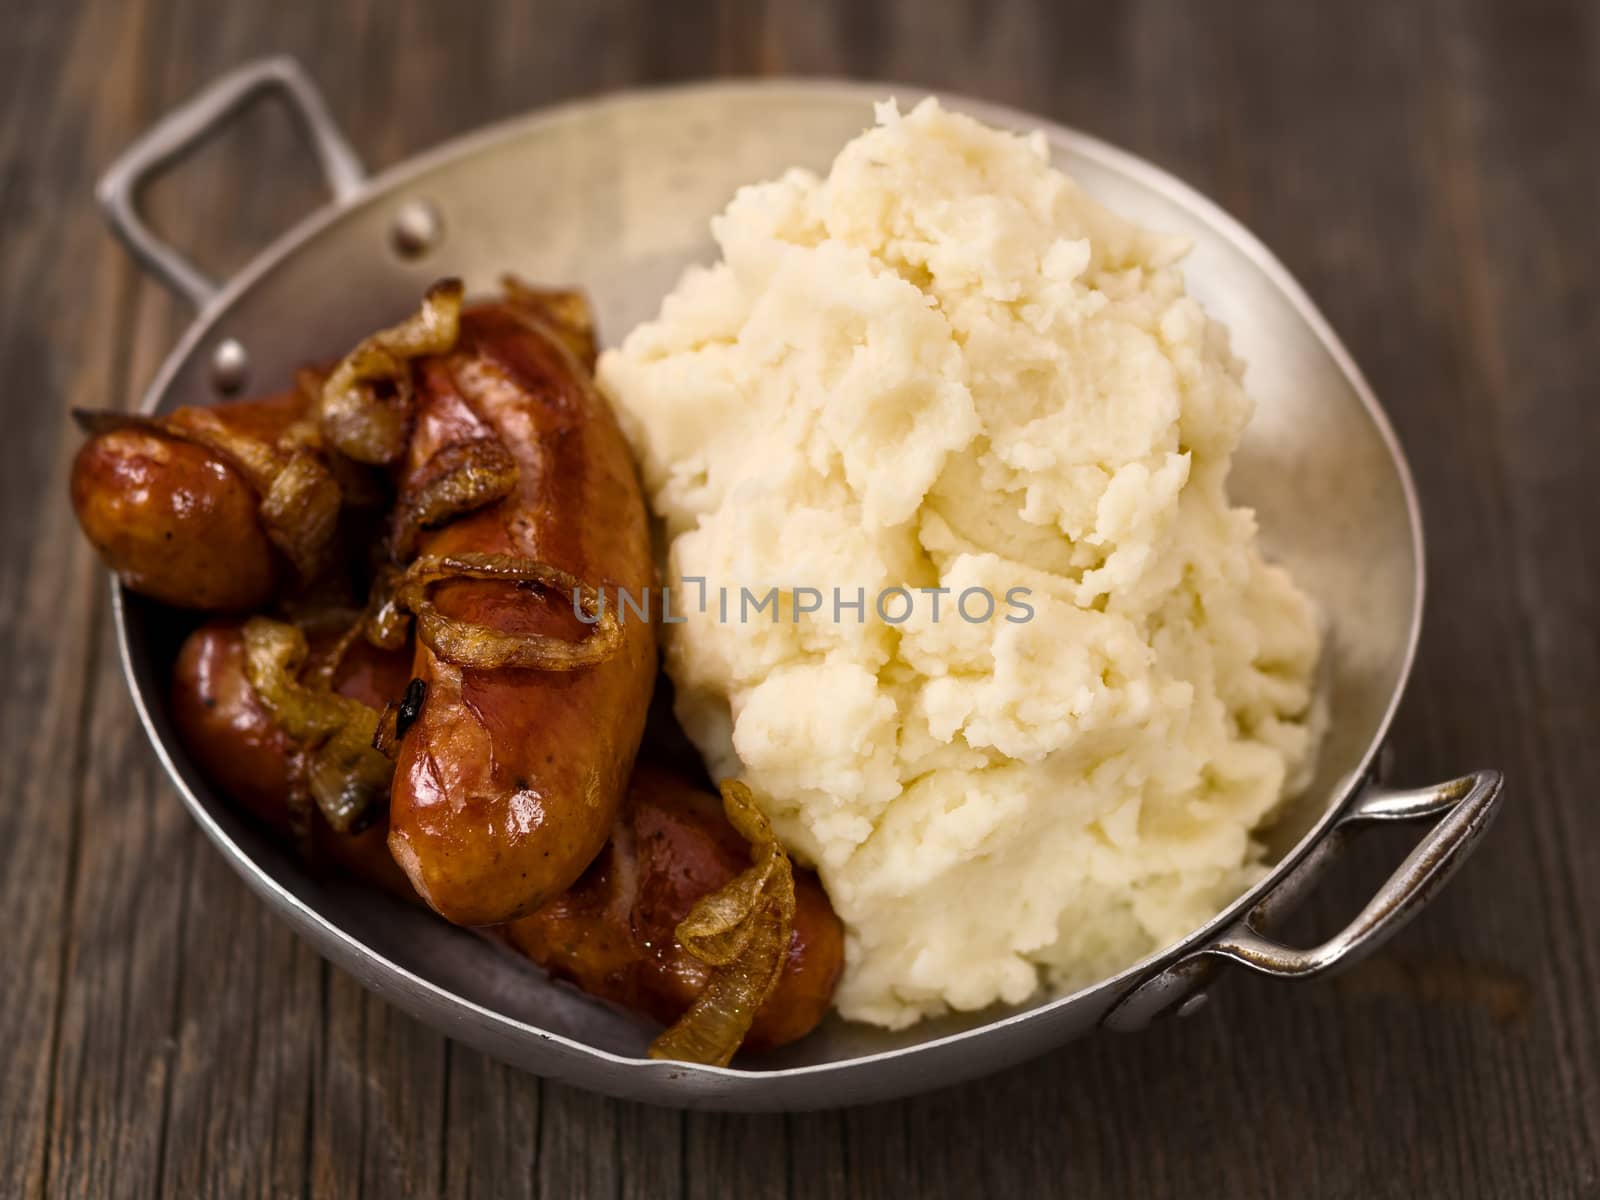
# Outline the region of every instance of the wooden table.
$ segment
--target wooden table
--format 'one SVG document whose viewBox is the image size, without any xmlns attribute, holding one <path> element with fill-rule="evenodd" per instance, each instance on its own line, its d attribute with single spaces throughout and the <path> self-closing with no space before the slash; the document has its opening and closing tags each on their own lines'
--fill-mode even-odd
<svg viewBox="0 0 1600 1200">
<path fill-rule="evenodd" d="M 0 513 L 0 739 L 0 1191 L 7 1195 L 725 1196 L 1076 1195 L 1593 1196 L 1600 1192 L 1600 509 L 1594 500 L 1600 330 L 1600 10 L 1586 3 L 1099 5 L 810 2 L 453 4 L 408 0 L 216 5 L 199 0 L 21 0 L 0 23 L 0 361 L 6 419 Z M 1394 736 L 1398 780 L 1428 782 L 1479 764 L 1503 767 L 1510 780 L 1506 815 L 1463 875 L 1376 960 L 1334 984 L 1294 987 L 1231 977 L 1204 1014 L 1136 1037 L 1102 1035 L 979 1083 L 902 1103 L 793 1117 L 685 1115 L 614 1102 L 522 1076 L 409 1021 L 324 964 L 248 894 L 183 813 L 135 724 L 111 640 L 104 575 L 78 538 L 63 497 L 74 435 L 67 407 L 131 403 L 188 316 L 108 239 L 90 201 L 95 175 L 142 127 L 230 64 L 280 49 L 302 58 L 368 162 L 381 166 L 491 119 L 619 86 L 725 73 L 820 73 L 906 80 L 1026 107 L 1129 147 L 1192 181 L 1261 234 L 1323 307 L 1384 399 L 1412 458 L 1429 525 L 1431 601 L 1419 664 Z M 313 171 L 286 118 L 268 110 L 155 191 L 154 220 L 223 272 L 318 199 Z M 1312 903 L 1303 933 L 1334 928 L 1390 869 L 1404 842 L 1380 846 Z"/>
</svg>

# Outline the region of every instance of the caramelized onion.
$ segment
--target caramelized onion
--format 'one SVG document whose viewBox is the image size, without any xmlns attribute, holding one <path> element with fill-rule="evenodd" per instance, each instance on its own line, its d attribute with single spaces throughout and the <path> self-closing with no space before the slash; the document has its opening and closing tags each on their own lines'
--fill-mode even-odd
<svg viewBox="0 0 1600 1200">
<path fill-rule="evenodd" d="M 540 317 L 568 350 L 592 373 L 596 365 L 597 347 L 593 314 L 586 297 L 581 291 L 535 288 L 513 275 L 507 274 L 501 277 L 502 288 L 508 303 Z"/>
<path fill-rule="evenodd" d="M 249 619 L 243 627 L 247 677 L 258 698 L 288 735 L 300 743 L 306 752 L 305 781 L 310 793 L 329 824 L 337 833 L 354 834 L 369 826 L 386 808 L 393 766 L 372 744 L 379 718 L 379 712 L 323 686 L 306 686 L 298 679 L 310 653 L 304 633 L 295 626 L 257 616 Z"/>
<path fill-rule="evenodd" d="M 337 833 L 353 835 L 371 827 L 386 811 L 393 771 L 393 763 L 372 746 L 378 713 L 363 707 L 364 718 L 341 725 L 307 760 L 307 783 L 310 791 L 331 828 Z"/>
<path fill-rule="evenodd" d="M 314 578 L 325 564 L 336 533 L 342 500 L 341 489 L 328 469 L 312 452 L 296 451 L 276 475 L 262 497 L 258 513 L 268 537 L 293 565 L 302 581 Z"/>
<path fill-rule="evenodd" d="M 411 495 L 403 497 L 395 512 L 390 537 L 390 554 L 397 562 L 405 562 L 414 553 L 421 531 L 441 526 L 454 518 L 492 503 L 511 493 L 519 476 L 515 460 L 498 437 L 488 436 L 447 445 L 429 462 L 438 472 Z"/>
<path fill-rule="evenodd" d="M 368 642 L 376 648 L 386 650 L 399 650 L 404 646 L 410 633 L 411 617 L 399 604 L 397 592 L 404 574 L 393 565 L 383 565 L 376 571 L 369 590 L 368 603 L 363 619 L 363 632 Z"/>
<path fill-rule="evenodd" d="M 397 602 L 416 616 L 418 638 L 441 659 L 456 666 L 480 669 L 519 668 L 565 671 L 593 665 L 611 658 L 621 648 L 622 630 L 617 611 L 606 607 L 602 594 L 568 573 L 547 564 L 510 555 L 467 553 L 446 556 L 424 555 L 407 569 L 397 591 Z M 571 594 L 585 615 L 595 621 L 591 634 L 579 641 L 535 634 L 509 634 L 490 627 L 444 617 L 428 596 L 433 585 L 457 579 L 530 582 Z"/>
<path fill-rule="evenodd" d="M 336 637 L 327 650 L 319 654 L 314 662 L 301 673 L 303 682 L 314 690 L 332 690 L 335 677 L 351 647 L 364 631 L 366 616 L 364 612 L 352 613 L 348 610 L 337 608 L 330 609 L 317 606 L 302 614 L 295 614 L 292 618 L 296 628 L 308 637 L 337 633 Z"/>
<path fill-rule="evenodd" d="M 309 366 L 299 368 L 295 373 L 296 389 L 305 400 L 308 418 L 292 427 L 292 434 L 300 437 L 302 444 L 320 448 L 323 459 L 340 489 L 345 507 L 364 509 L 387 507 L 393 494 L 382 471 L 347 457 L 326 443 L 320 425 L 321 393 L 329 371 Z"/>
<path fill-rule="evenodd" d="M 721 784 L 724 809 L 731 824 L 751 845 L 752 866 L 715 892 L 701 898 L 676 929 L 677 940 L 686 951 L 712 968 L 708 983 L 685 1014 L 650 1045 L 650 1057 L 724 1066 L 733 1058 L 761 1007 L 780 982 L 791 943 L 796 908 L 792 866 L 747 785 L 730 779 Z"/>
<path fill-rule="evenodd" d="M 268 442 L 233 430 L 214 410 L 193 407 L 174 414 L 164 421 L 168 429 L 223 456 L 237 467 L 260 498 L 259 515 L 265 532 L 304 580 L 316 576 L 324 564 L 335 533 L 342 494 L 329 469 L 313 451 L 301 448 L 287 454 Z"/>
<path fill-rule="evenodd" d="M 394 462 L 404 450 L 410 425 L 413 394 L 411 359 L 449 352 L 457 342 L 463 293 L 461 281 L 452 279 L 434 284 L 425 295 L 421 308 L 401 323 L 365 338 L 337 365 L 325 381 L 320 392 L 319 417 L 325 438 L 341 453 L 359 462 L 378 465 Z"/>
<path fill-rule="evenodd" d="M 199 407 L 181 408 L 159 420 L 169 432 L 214 451 L 230 460 L 256 491 L 264 496 L 285 464 L 286 458 L 275 446 L 257 437 L 237 431 L 213 410 Z"/>
</svg>

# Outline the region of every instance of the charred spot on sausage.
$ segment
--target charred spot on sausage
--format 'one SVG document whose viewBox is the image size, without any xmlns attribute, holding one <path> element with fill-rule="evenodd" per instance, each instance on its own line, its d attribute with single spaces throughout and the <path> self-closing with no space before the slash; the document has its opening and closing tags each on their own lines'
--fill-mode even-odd
<svg viewBox="0 0 1600 1200">
<path fill-rule="evenodd" d="M 396 718 L 396 738 L 402 738 L 420 715 L 426 699 L 427 685 L 425 680 L 419 677 L 410 680 L 401 701 Z"/>
</svg>

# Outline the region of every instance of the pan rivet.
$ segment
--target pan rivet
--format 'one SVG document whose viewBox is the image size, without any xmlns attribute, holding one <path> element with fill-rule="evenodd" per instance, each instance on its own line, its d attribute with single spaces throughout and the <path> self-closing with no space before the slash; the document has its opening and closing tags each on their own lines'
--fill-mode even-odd
<svg viewBox="0 0 1600 1200">
<path fill-rule="evenodd" d="M 419 258 L 433 249 L 440 239 L 443 231 L 442 222 L 437 209 L 427 200 L 411 200 L 403 204 L 396 213 L 391 232 L 391 239 L 396 252 L 405 258 Z"/>
<path fill-rule="evenodd" d="M 230 395 L 239 391 L 244 385 L 249 373 L 249 362 L 248 353 L 240 342 L 233 338 L 227 338 L 217 345 L 213 353 L 211 364 L 211 374 L 213 386 L 220 393 Z"/>
<path fill-rule="evenodd" d="M 1177 1017 L 1190 1017 L 1205 1006 L 1208 1000 L 1208 993 L 1202 991 L 1192 994 L 1183 1001 L 1176 1011 Z"/>
</svg>

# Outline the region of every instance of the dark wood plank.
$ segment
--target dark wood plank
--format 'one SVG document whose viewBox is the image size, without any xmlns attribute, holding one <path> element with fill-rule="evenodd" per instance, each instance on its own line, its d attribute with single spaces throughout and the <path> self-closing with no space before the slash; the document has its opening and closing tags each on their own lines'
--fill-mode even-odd
<svg viewBox="0 0 1600 1200">
<path fill-rule="evenodd" d="M 310 1126 L 307 1118 L 318 1015 L 314 1004 L 323 964 L 256 904 L 198 837 L 138 734 L 106 630 L 96 628 L 102 644 L 90 727 L 113 734 L 91 740 L 71 928 L 76 954 L 55 1085 L 59 1098 L 51 1145 L 61 1163 L 59 1193 L 282 1194 L 303 1190 Z M 152 192 L 152 216 L 205 262 L 228 268 L 228 251 L 277 229 L 286 215 L 276 204 L 308 208 L 314 195 L 308 168 L 297 178 L 287 172 L 278 198 L 240 185 L 248 155 L 230 162 L 208 150 L 179 187 L 159 186 Z M 125 26 L 85 12 L 82 30 L 99 29 L 111 42 L 90 49 L 80 69 L 93 78 L 114 46 L 138 48 L 137 92 L 118 98 L 123 129 L 96 150 L 74 189 L 85 197 L 97 169 L 139 128 L 203 83 L 166 44 L 173 28 L 143 6 L 127 9 Z M 125 372 L 92 403 L 132 402 L 189 316 L 153 284 L 138 288 Z M 276 122 L 252 116 L 247 131 L 272 163 L 299 152 L 281 114 Z"/>
<path fill-rule="evenodd" d="M 0 358 L 6 383 L 0 403 L 7 435 L 0 493 L 0 650 L 7 665 L 7 685 L 0 693 L 0 902 L 6 913 L 0 993 L 0 1174 L 11 1194 L 34 1197 L 80 1175 L 52 1139 L 52 1117 L 65 1111 L 66 1100 L 57 1087 L 63 1064 L 91 1071 L 115 1069 L 117 1057 L 79 1054 L 87 1035 L 68 1006 L 68 981 L 86 959 L 93 970 L 118 975 L 117 959 L 74 938 L 69 915 L 80 871 L 82 750 L 103 732 L 90 723 L 86 685 L 105 649 L 96 613 L 104 606 L 105 586 L 78 540 L 63 499 L 74 437 L 64 417 L 68 405 L 99 405 L 114 388 L 126 346 L 123 330 L 131 272 L 122 256 L 106 244 L 94 214 L 81 207 L 61 213 L 58 198 L 78 191 L 99 156 L 128 137 L 135 125 L 129 102 L 139 85 L 139 65 L 115 62 L 114 47 L 138 23 L 139 5 L 94 7 L 94 28 L 75 26 L 72 11 L 36 5 L 7 15 L 0 53 L 0 223 L 5 232 L 0 260 Z M 71 1111 L 85 1142 L 97 1138 L 106 1110 L 88 1107 Z M 110 729 L 110 741 L 127 742 L 127 722 Z M 101 1181 L 107 1156 L 96 1154 Z"/>
<path fill-rule="evenodd" d="M 1326 306 L 1396 414 L 1447 544 L 1433 547 L 1436 597 L 1416 688 L 1397 737 L 1401 775 L 1439 778 L 1482 759 L 1538 780 L 1542 761 L 1572 757 L 1553 741 L 1541 745 L 1523 715 L 1538 710 L 1518 648 L 1485 632 L 1538 626 L 1518 605 L 1514 580 L 1481 576 L 1518 539 L 1490 510 L 1519 480 L 1500 469 L 1494 423 L 1462 407 L 1461 385 L 1476 366 L 1455 283 L 1439 269 L 1483 253 L 1441 238 L 1427 152 L 1430 68 L 1463 93 L 1478 81 L 1452 79 L 1431 53 L 1458 16 L 1336 6 L 1241 6 L 1229 16 L 1148 4 L 1131 6 L 1038 52 L 1059 57 L 1060 93 L 1035 95 L 1027 55 L 1011 60 L 1008 81 L 1033 107 L 1125 143 L 1186 174 L 1252 222 Z M 1063 1051 L 1054 1070 L 1089 1061 L 1098 1101 L 1063 1128 L 1122 1128 L 1121 1153 L 1090 1175 L 1107 1194 L 1162 1193 L 1185 1182 L 1172 1163 L 1218 1173 L 1218 1191 L 1252 1195 L 1315 1178 L 1332 1195 L 1384 1189 L 1391 1180 L 1424 1177 L 1458 1194 L 1517 1194 L 1532 1177 L 1553 1194 L 1572 1193 L 1593 1176 L 1594 1154 L 1569 1138 L 1540 1155 L 1530 1149 L 1592 1104 L 1593 1084 L 1552 1090 L 1549 1075 L 1579 1076 L 1573 1036 L 1537 1008 L 1523 1024 L 1499 1022 L 1475 996 L 1563 991 L 1580 1005 L 1594 994 L 1593 974 L 1554 978 L 1536 927 L 1555 937 L 1572 923 L 1573 904 L 1548 902 L 1530 863 L 1538 860 L 1531 823 L 1510 816 L 1480 863 L 1391 950 L 1391 968 L 1358 976 L 1339 992 L 1294 992 L 1238 979 L 1226 985 L 1213 1016 L 1257 1032 L 1260 1045 L 1296 1059 L 1293 1074 L 1234 1072 L 1197 1031 Z M 1039 1123 L 1020 1121 L 995 1080 L 967 1090 L 970 1133 L 992 1163 L 1038 1163 Z M 851 1146 L 903 1143 L 921 1102 L 851 1114 Z M 1308 924 L 1330 929 L 1378 879 L 1393 857 L 1336 884 L 1312 906 Z M 1148 1094 L 1169 1054 L 1207 1084 L 1205 1105 Z M 933 1156 L 937 1188 L 972 1152 L 926 1134 L 915 1142 Z M 1576 148 L 1570 125 L 1546 114 L 1555 162 L 1569 162 Z M 1252 1153 L 1232 1135 L 1242 1113 L 1272 1114 L 1251 1130 L 1272 1152 Z M 1568 29 L 1567 57 L 1592 63 L 1593 38 Z M 1494 167 L 1518 154 L 1509 143 L 1468 171 L 1516 178 Z M 1040 1078 L 1040 1109 L 1049 1109 L 1055 1083 L 1030 1067 L 1013 1074 Z M 1574 102 L 1570 87 L 1545 98 L 1549 107 Z M 1543 321 L 1537 298 L 1521 310 L 1528 323 Z M 1493 58 L 1496 37 L 1468 41 Z M 1546 353 L 1575 364 L 1581 360 L 1547 343 Z M 1452 623 L 1440 633 L 1437 612 L 1448 605 Z M 1147 1156 L 1151 1137 L 1164 1143 L 1154 1163 Z M 1565 573 L 1581 551 L 1554 560 Z M 1472 595 L 1448 585 L 1471 577 Z M 987 55 L 979 41 L 965 59 Z"/>
<path fill-rule="evenodd" d="M 785 1118 L 778 1114 L 728 1116 L 723 1114 L 692 1113 L 685 1115 L 681 1194 L 688 1200 L 727 1196 L 774 1197 L 788 1194 L 791 1162 Z"/>
<path fill-rule="evenodd" d="M 848 1125 L 844 1114 L 837 1111 L 790 1114 L 786 1120 L 786 1139 L 788 1146 L 787 1194 L 802 1200 L 833 1200 L 850 1194 L 851 1156 Z"/>
<path fill-rule="evenodd" d="M 1430 534 L 1430 580 L 1434 594 L 1413 687 L 1394 734 L 1397 778 L 1413 781 L 1444 778 L 1486 760 L 1521 778 L 1528 757 L 1520 746 L 1483 744 L 1484 721 L 1514 727 L 1517 663 L 1507 645 L 1477 645 L 1481 629 L 1508 627 L 1516 617 L 1503 581 L 1481 580 L 1469 596 L 1452 587 L 1494 537 L 1492 485 L 1474 456 L 1493 447 L 1474 445 L 1482 428 L 1460 386 L 1462 366 L 1442 267 L 1460 253 L 1439 235 L 1427 118 L 1431 52 L 1442 30 L 1439 14 L 1395 7 L 1376 15 L 1346 8 L 1296 14 L 1280 9 L 1230 46 L 1242 111 L 1251 115 L 1241 173 L 1245 214 L 1321 302 L 1388 405 L 1423 489 Z M 1339 1008 L 1306 1016 L 1317 1023 L 1298 1037 L 1280 1020 L 1267 1026 L 1283 1046 L 1314 1048 L 1304 1069 L 1347 1088 L 1345 1103 L 1316 1106 L 1323 1145 L 1338 1151 L 1314 1158 L 1336 1190 L 1381 1187 L 1388 1178 L 1424 1176 L 1450 1194 L 1507 1195 L 1527 1168 L 1488 1151 L 1483 1096 L 1534 1091 L 1540 1056 L 1550 1053 L 1541 1031 L 1504 1025 L 1470 1005 L 1397 994 L 1333 990 Z M 1387 954 L 1423 972 L 1449 965 L 1536 981 L 1542 965 L 1526 943 L 1485 940 L 1480 930 L 1487 911 L 1503 904 L 1537 920 L 1538 902 L 1526 874 L 1499 884 L 1493 899 L 1482 890 L 1498 855 L 1519 853 L 1520 830 L 1510 821 L 1429 914 L 1394 942 Z M 1375 859 L 1313 905 L 1312 920 L 1325 930 L 1350 912 L 1395 858 Z M 1456 666 L 1467 646 L 1478 659 L 1473 673 L 1498 682 L 1489 697 L 1461 687 Z M 1448 1089 L 1428 1085 L 1433 1064 L 1451 1063 Z M 1527 1121 L 1549 1116 L 1528 1104 Z"/>
<path fill-rule="evenodd" d="M 450 1051 L 444 1039 L 370 995 L 345 974 L 325 968 L 328 1000 L 325 1012 L 325 1072 L 318 1082 L 313 1114 L 311 1189 L 316 1195 L 388 1197 L 435 1194 L 447 1175 L 444 1156 L 447 1145 L 445 1075 Z"/>
<path fill-rule="evenodd" d="M 1600 756 L 1594 732 L 1600 725 L 1600 558 L 1594 532 L 1600 513 L 1591 461 L 1600 440 L 1600 413 L 1594 408 L 1594 347 L 1600 336 L 1600 234 L 1594 220 L 1600 165 L 1593 153 L 1576 152 L 1568 134 L 1575 121 L 1589 129 L 1600 108 L 1600 17 L 1591 6 L 1529 5 L 1513 17 L 1502 7 L 1474 2 L 1454 35 L 1442 39 L 1443 76 L 1455 85 L 1438 98 L 1439 135 L 1449 158 L 1450 197 L 1443 215 L 1463 247 L 1460 295 L 1463 357 L 1488 406 L 1507 535 L 1503 561 L 1518 613 L 1506 635 L 1525 668 L 1518 713 L 1530 753 L 1521 807 L 1533 835 L 1532 876 L 1549 910 L 1549 934 L 1539 990 L 1554 1038 L 1552 1116 L 1572 1114 L 1573 1164 L 1589 1186 L 1600 1187 L 1600 963 L 1600 879 L 1585 861 L 1584 846 L 1598 828 L 1591 794 Z M 1512 937 L 1510 913 L 1501 913 L 1499 930 Z M 1529 1113 L 1526 1133 L 1539 1129 L 1538 1116 Z"/>
<path fill-rule="evenodd" d="M 449 1097 L 440 1119 L 447 1140 L 444 1149 L 444 1194 L 469 1200 L 500 1200 L 536 1194 L 541 1138 L 541 1088 L 537 1083 L 503 1065 L 458 1045 L 450 1046 Z"/>
</svg>

